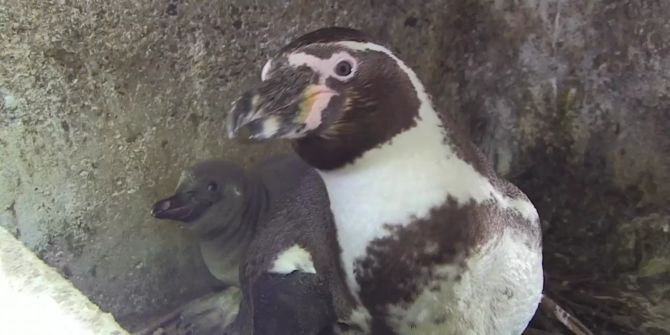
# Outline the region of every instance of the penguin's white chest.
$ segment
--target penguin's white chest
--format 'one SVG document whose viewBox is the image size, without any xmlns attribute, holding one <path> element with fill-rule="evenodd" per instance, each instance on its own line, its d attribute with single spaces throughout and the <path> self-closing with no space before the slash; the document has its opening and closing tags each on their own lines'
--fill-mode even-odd
<svg viewBox="0 0 670 335">
<path fill-rule="evenodd" d="M 428 215 L 431 209 L 443 203 L 450 193 L 445 162 L 446 150 L 441 139 L 443 135 L 437 125 L 423 122 L 415 127 L 394 137 L 393 142 L 367 152 L 352 164 L 334 171 L 320 172 L 327 188 L 337 228 L 338 241 L 342 249 L 342 258 L 349 285 L 356 293 L 359 289 L 354 277 L 354 265 L 356 260 L 366 256 L 366 247 L 373 241 L 389 235 L 387 225 L 406 225 L 414 218 L 422 218 Z M 423 150 L 416 150 L 417 146 Z"/>
<path fill-rule="evenodd" d="M 386 237 L 390 234 L 388 225 L 406 225 L 417 219 L 426 218 L 432 209 L 440 207 L 450 198 L 459 204 L 493 202 L 501 208 L 510 208 L 517 211 L 524 217 L 536 219 L 537 214 L 530 202 L 507 198 L 491 185 L 489 180 L 476 171 L 472 166 L 455 155 L 450 146 L 444 142 L 444 134 L 435 113 L 421 109 L 421 119 L 416 126 L 394 137 L 391 142 L 367 152 L 352 164 L 334 171 L 320 172 L 327 188 L 337 228 L 338 241 L 342 249 L 342 260 L 350 287 L 357 293 L 359 288 L 354 275 L 355 262 L 365 257 L 367 246 L 373 241 Z"/>
<path fill-rule="evenodd" d="M 358 296 L 360 288 L 356 279 L 357 261 L 365 259 L 375 262 L 367 252 L 367 247 L 376 240 L 390 237 L 389 225 L 407 225 L 416 220 L 428 218 L 432 209 L 441 207 L 449 198 L 458 205 L 487 203 L 503 210 L 511 210 L 530 222 L 537 222 L 537 212 L 526 198 L 513 199 L 504 195 L 468 163 L 460 159 L 443 140 L 444 135 L 437 119 L 430 113 L 423 113 L 421 120 L 416 126 L 394 137 L 391 142 L 367 152 L 352 164 L 334 171 L 321 172 L 328 191 L 337 229 L 338 241 L 342 249 L 342 259 L 348 283 L 354 294 Z M 533 315 L 540 297 L 542 284 L 541 250 L 530 250 L 514 236 L 501 235 L 491 239 L 497 243 L 481 250 L 481 254 L 467 260 L 470 267 L 458 284 L 451 282 L 434 282 L 427 286 L 441 286 L 440 294 L 430 291 L 420 292 L 415 301 L 408 306 L 388 306 L 389 325 L 405 334 L 477 334 L 478 330 L 491 328 L 490 317 L 497 318 L 511 334 L 524 327 Z M 490 301 L 486 306 L 478 296 L 505 297 L 510 292 L 516 297 L 507 301 Z M 448 314 L 458 319 L 450 321 L 454 331 L 436 323 Z M 427 329 L 416 330 L 416 325 L 422 322 Z M 514 271 L 511 275 L 500 275 L 498 271 Z M 476 323 L 485 314 L 488 323 Z M 445 220 L 444 224 L 469 224 L 466 222 L 458 223 Z M 453 271 L 446 263 L 441 271 Z M 488 280 L 492 276 L 499 276 L 498 280 Z M 383 278 L 385 282 L 394 278 Z M 498 268 L 502 264 L 508 268 Z"/>
<path fill-rule="evenodd" d="M 527 237 L 512 229 L 506 229 L 502 234 L 491 240 L 476 253 L 467 258 L 464 268 L 454 265 L 442 265 L 436 269 L 437 274 L 411 304 L 388 306 L 387 311 L 388 315 L 387 322 L 400 334 L 425 334 L 446 335 L 485 334 L 518 335 L 526 328 L 540 301 L 543 284 L 543 278 L 541 250 L 535 246 L 535 241 L 529 241 Z"/>
</svg>

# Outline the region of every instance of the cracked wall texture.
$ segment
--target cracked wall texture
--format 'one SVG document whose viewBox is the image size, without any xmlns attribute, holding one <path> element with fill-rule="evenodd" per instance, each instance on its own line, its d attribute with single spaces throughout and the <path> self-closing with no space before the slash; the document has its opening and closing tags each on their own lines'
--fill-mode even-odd
<svg viewBox="0 0 670 335">
<path fill-rule="evenodd" d="M 577 272 L 593 269 L 608 274 L 669 276 L 668 258 L 651 273 L 635 246 L 644 242 L 628 233 L 649 227 L 668 235 L 652 218 L 665 218 L 670 200 L 670 3 L 662 1 L 484 1 L 270 1 L 36 1 L 0 0 L 0 223 L 109 312 L 130 325 L 138 316 L 153 314 L 203 290 L 208 285 L 189 235 L 172 224 L 155 222 L 149 215 L 149 204 L 174 188 L 180 169 L 199 159 L 224 156 L 247 164 L 284 146 L 239 145 L 223 137 L 223 120 L 232 100 L 249 81 L 257 79 L 267 56 L 299 34 L 326 25 L 344 25 L 363 29 L 389 42 L 424 81 L 441 110 L 463 124 L 500 171 L 521 186 L 535 202 L 544 221 L 548 263 Z M 575 260 L 568 262 L 552 258 L 554 252 Z M 666 255 L 653 249 L 644 255 Z M 592 254 L 580 253 L 587 245 Z"/>
</svg>

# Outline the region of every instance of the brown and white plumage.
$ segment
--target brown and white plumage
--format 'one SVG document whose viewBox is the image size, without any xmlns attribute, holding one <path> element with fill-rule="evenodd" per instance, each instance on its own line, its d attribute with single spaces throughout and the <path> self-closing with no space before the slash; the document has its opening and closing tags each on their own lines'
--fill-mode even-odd
<svg viewBox="0 0 670 335">
<path fill-rule="evenodd" d="M 290 138 L 297 153 L 308 163 L 318 169 L 327 186 L 349 286 L 363 305 L 352 317 L 352 322 L 361 324 L 373 334 L 520 334 L 529 322 L 540 300 L 543 282 L 540 227 L 536 210 L 524 194 L 513 185 L 497 176 L 489 164 L 463 132 L 451 122 L 442 120 L 417 75 L 388 49 L 359 31 L 343 28 L 326 28 L 302 36 L 282 49 L 264 68 L 260 84 L 237 101 L 228 119 L 228 134 L 232 135 L 245 126 L 255 139 Z"/>
</svg>

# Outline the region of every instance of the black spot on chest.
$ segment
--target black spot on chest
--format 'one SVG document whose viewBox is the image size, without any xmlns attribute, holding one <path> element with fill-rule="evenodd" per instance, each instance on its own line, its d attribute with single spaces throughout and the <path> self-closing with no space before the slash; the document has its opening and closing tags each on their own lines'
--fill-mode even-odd
<svg viewBox="0 0 670 335">
<path fill-rule="evenodd" d="M 361 298 L 363 303 L 370 311 L 373 316 L 372 334 L 394 334 L 385 322 L 387 307 L 391 305 L 405 305 L 411 303 L 423 289 L 428 289 L 436 292 L 440 290 L 439 285 L 434 285 L 436 278 L 440 281 L 459 281 L 461 276 L 453 274 L 450 278 L 443 274 L 436 273 L 436 267 L 440 265 L 453 264 L 465 267 L 465 259 L 474 252 L 493 235 L 502 230 L 502 224 L 498 224 L 499 220 L 493 220 L 491 216 L 496 213 L 492 205 L 469 204 L 460 206 L 451 198 L 443 207 L 433 210 L 428 218 L 418 220 L 407 226 L 389 226 L 390 236 L 374 241 L 367 247 L 367 256 L 356 264 L 356 277 L 361 289 Z"/>
</svg>

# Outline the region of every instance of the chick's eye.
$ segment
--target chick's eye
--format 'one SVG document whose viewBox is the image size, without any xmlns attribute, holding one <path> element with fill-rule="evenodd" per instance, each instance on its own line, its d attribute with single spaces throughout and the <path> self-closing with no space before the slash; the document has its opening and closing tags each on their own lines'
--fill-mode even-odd
<svg viewBox="0 0 670 335">
<path fill-rule="evenodd" d="M 352 64 L 348 61 L 340 61 L 336 66 L 335 71 L 338 76 L 347 76 L 351 74 L 352 70 Z"/>
<path fill-rule="evenodd" d="M 216 183 L 212 182 L 213 183 L 209 183 L 207 187 L 208 191 L 213 192 L 217 190 L 218 189 L 218 185 Z"/>
</svg>

